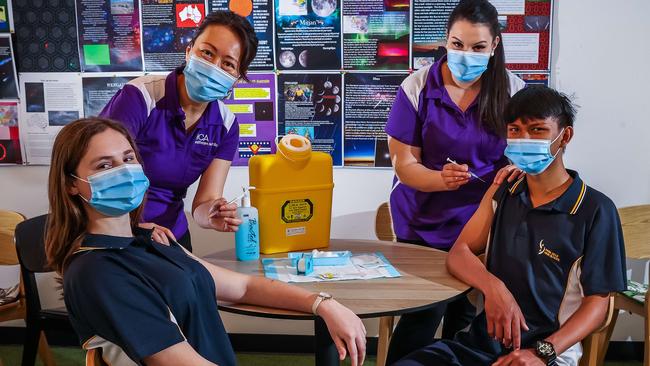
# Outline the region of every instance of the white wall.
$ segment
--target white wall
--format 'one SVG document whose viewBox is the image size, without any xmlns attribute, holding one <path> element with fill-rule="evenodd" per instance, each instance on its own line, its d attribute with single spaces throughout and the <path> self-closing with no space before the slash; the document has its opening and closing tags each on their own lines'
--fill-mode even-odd
<svg viewBox="0 0 650 366">
<path fill-rule="evenodd" d="M 642 17 L 650 13 L 650 3 L 646 0 L 628 0 L 616 2 L 601 0 L 558 0 L 556 4 L 556 15 L 553 60 L 556 87 L 567 93 L 576 95 L 576 102 L 581 106 L 576 124 L 576 134 L 566 156 L 569 167 L 577 169 L 588 184 L 610 196 L 618 206 L 650 203 L 650 104 L 647 100 L 646 86 L 650 85 L 650 75 L 647 70 L 650 58 L 650 23 Z M 332 236 L 336 238 L 374 238 L 374 211 L 379 204 L 387 199 L 393 174 L 388 170 L 348 169 L 335 169 Z M 20 211 L 29 217 L 44 213 L 47 208 L 46 195 L 47 167 L 1 167 L 0 172 L 0 208 Z M 251 319 L 224 315 L 228 330 L 235 332 L 291 333 L 308 334 L 312 332 L 309 322 L 264 321 L 263 326 Z M 199 255 L 232 245 L 232 237 L 193 229 L 193 241 Z M 614 339 L 631 339 L 640 340 L 643 330 L 636 319 L 621 314 Z M 247 169 L 236 168 L 230 173 L 225 192 L 225 197 L 234 197 L 247 182 Z M 636 280 L 646 280 L 646 263 L 630 262 L 629 276 Z M 56 303 L 57 295 L 51 292 L 43 300 L 48 304 Z M 193 186 L 188 195 L 188 201 L 192 198 L 197 187 Z M 373 334 L 375 329 L 374 322 L 366 322 Z M 43 282 L 43 287 L 50 287 L 51 282 Z"/>
</svg>

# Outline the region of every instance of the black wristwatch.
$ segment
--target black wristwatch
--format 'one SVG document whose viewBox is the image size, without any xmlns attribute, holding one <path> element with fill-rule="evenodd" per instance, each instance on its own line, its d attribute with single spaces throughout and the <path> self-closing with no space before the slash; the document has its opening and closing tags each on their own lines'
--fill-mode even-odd
<svg viewBox="0 0 650 366">
<path fill-rule="evenodd" d="M 535 347 L 535 351 L 537 356 L 541 358 L 546 364 L 552 366 L 556 365 L 556 353 L 553 344 L 545 340 L 541 340 L 536 342 Z"/>
</svg>

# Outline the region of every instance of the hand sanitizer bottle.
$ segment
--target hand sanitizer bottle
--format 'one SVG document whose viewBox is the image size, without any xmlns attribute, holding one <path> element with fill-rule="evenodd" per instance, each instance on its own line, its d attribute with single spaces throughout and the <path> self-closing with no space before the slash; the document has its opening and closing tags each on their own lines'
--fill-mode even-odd
<svg viewBox="0 0 650 366">
<path fill-rule="evenodd" d="M 254 189 L 254 187 L 243 187 L 244 191 L 240 207 L 237 210 L 238 217 L 243 221 L 235 235 L 235 242 L 236 256 L 238 261 L 258 260 L 260 252 L 259 245 L 259 221 L 258 210 L 254 207 L 251 206 L 250 193 L 250 189 Z"/>
</svg>

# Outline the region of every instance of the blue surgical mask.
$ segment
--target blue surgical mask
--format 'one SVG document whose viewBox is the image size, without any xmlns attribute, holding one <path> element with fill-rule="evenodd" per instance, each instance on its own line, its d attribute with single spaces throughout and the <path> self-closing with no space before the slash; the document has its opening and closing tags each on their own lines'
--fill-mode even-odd
<svg viewBox="0 0 650 366">
<path fill-rule="evenodd" d="M 451 50 L 447 50 L 447 64 L 451 72 L 456 79 L 465 83 L 473 81 L 479 78 L 486 70 L 491 56 L 489 53 L 481 53 L 465 51 Z"/>
<path fill-rule="evenodd" d="M 95 174 L 88 176 L 86 180 L 73 175 L 72 176 L 82 181 L 89 183 L 91 191 L 91 198 L 87 199 L 80 195 L 78 195 L 96 210 L 106 216 L 120 216 L 130 212 L 139 207 L 149 186 L 149 179 L 145 176 L 141 164 L 123 164 L 118 167 L 99 172 Z"/>
<path fill-rule="evenodd" d="M 185 84 L 188 95 L 194 102 L 205 103 L 225 99 L 229 94 L 238 79 L 229 74 L 218 66 L 210 63 L 194 55 L 191 55 L 189 61 L 185 67 L 183 72 L 185 77 Z"/>
<path fill-rule="evenodd" d="M 554 140 L 534 139 L 508 139 L 506 148 L 504 154 L 514 165 L 528 174 L 537 175 L 546 170 L 556 158 L 562 148 L 560 146 L 554 155 L 551 151 L 551 145 L 563 134 L 564 128 Z"/>
</svg>

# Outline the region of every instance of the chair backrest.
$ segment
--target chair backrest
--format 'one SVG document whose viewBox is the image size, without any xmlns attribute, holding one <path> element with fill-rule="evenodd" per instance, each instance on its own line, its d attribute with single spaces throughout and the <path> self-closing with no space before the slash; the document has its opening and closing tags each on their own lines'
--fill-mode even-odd
<svg viewBox="0 0 650 366">
<path fill-rule="evenodd" d="M 16 248 L 21 267 L 21 271 L 27 305 L 27 321 L 39 316 L 38 315 L 41 310 L 40 298 L 34 273 L 50 272 L 52 271 L 47 264 L 44 239 L 48 214 L 29 219 L 22 222 L 16 226 L 15 236 Z"/>
<path fill-rule="evenodd" d="M 29 272 L 35 273 L 48 272 L 53 271 L 47 264 L 45 249 L 45 233 L 48 214 L 44 214 L 24 221 L 17 225 L 15 233 L 16 247 L 21 265 Z"/>
<path fill-rule="evenodd" d="M 650 205 L 640 205 L 638 206 L 632 206 L 619 209 L 625 243 L 626 256 L 630 258 L 643 259 L 650 259 Z"/>
<path fill-rule="evenodd" d="M 393 230 L 392 219 L 390 211 L 390 206 L 388 202 L 383 202 L 378 208 L 376 213 L 375 222 L 375 232 L 376 236 L 379 240 L 388 241 L 396 241 L 396 237 Z"/>
<path fill-rule="evenodd" d="M 19 264 L 14 239 L 15 230 L 17 225 L 21 222 L 25 220 L 24 216 L 16 212 L 3 210 L 0 210 L 0 265 L 14 265 Z"/>
</svg>

